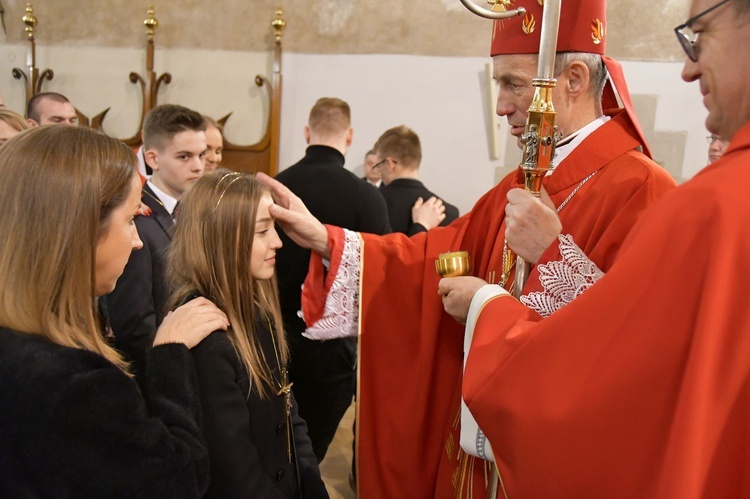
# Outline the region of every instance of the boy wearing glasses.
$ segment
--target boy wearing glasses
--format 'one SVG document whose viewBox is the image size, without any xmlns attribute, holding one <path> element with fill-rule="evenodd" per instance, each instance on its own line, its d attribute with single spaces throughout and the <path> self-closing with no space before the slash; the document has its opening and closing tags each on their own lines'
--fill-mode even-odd
<svg viewBox="0 0 750 499">
<path fill-rule="evenodd" d="M 422 224 L 415 210 L 432 198 L 439 199 L 436 195 L 427 189 L 417 177 L 422 157 L 420 139 L 414 131 L 403 125 L 388 130 L 381 135 L 374 147 L 376 157 L 380 158 L 374 168 L 381 174 L 383 185 L 380 190 L 387 203 L 390 224 L 394 232 L 400 232 L 411 236 L 431 228 Z M 440 199 L 444 209 L 444 218 L 438 225 L 446 226 L 458 218 L 459 213 L 456 207 Z"/>
</svg>

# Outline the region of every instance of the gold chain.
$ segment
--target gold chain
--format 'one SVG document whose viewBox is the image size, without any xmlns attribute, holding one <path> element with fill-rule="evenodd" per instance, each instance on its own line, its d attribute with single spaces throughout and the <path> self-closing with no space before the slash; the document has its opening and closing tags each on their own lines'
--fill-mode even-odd
<svg viewBox="0 0 750 499">
<path fill-rule="evenodd" d="M 271 338 L 275 356 L 280 374 L 280 380 L 275 380 L 278 385 L 279 389 L 276 393 L 277 396 L 284 396 L 285 400 L 285 404 L 287 435 L 287 450 L 288 462 L 292 463 L 292 448 L 291 444 L 292 438 L 291 411 L 292 407 L 291 396 L 291 389 L 293 384 L 288 381 L 288 371 L 286 365 L 282 363 L 276 343 L 274 331 L 271 324 L 270 319 L 267 318 L 268 327 Z M 273 379 L 273 372 L 271 374 Z"/>
</svg>

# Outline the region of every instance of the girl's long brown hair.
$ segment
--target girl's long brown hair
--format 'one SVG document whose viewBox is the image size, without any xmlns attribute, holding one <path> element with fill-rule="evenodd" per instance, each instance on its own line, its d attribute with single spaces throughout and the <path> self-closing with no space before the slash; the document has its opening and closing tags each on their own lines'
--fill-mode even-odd
<svg viewBox="0 0 750 499">
<path fill-rule="evenodd" d="M 263 195 L 270 195 L 266 187 L 249 174 L 216 172 L 198 179 L 181 201 L 178 215 L 179 219 L 170 248 L 167 275 L 172 291 L 168 309 L 176 307 L 192 294 L 196 292 L 214 302 L 229 318 L 231 326 L 226 333 L 248 372 L 251 390 L 255 386 L 261 397 L 267 397 L 269 387 L 275 392 L 272 373 L 256 335 L 255 322 L 265 321 L 275 340 L 281 368 L 286 364 L 288 354 L 281 317 L 276 279 L 255 280 L 251 272 L 251 252 L 255 231 L 255 223 L 259 201 Z"/>
<path fill-rule="evenodd" d="M 95 304 L 95 258 L 97 244 L 106 231 L 113 210 L 122 204 L 129 196 L 135 173 L 136 157 L 129 148 L 117 140 L 87 128 L 55 125 L 27 131 L 7 142 L 0 150 L 0 212 L 0 237 L 6 246 L 0 255 L 0 325 L 19 331 L 42 336 L 57 344 L 91 351 L 100 354 L 125 371 L 127 366 L 118 353 L 106 343 L 102 336 Z"/>
</svg>

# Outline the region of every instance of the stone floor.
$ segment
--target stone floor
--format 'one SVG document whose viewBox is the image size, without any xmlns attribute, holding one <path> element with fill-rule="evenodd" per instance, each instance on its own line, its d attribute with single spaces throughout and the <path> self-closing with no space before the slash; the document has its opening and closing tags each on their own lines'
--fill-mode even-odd
<svg viewBox="0 0 750 499">
<path fill-rule="evenodd" d="M 349 473 L 351 469 L 353 435 L 352 430 L 355 411 L 354 402 L 347 411 L 342 420 L 335 436 L 320 467 L 323 479 L 331 499 L 356 499 L 356 494 L 349 486 Z"/>
</svg>

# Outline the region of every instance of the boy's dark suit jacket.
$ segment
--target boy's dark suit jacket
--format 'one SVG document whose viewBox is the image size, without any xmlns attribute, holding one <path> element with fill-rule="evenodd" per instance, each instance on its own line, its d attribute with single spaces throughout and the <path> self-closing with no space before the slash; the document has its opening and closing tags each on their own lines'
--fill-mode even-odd
<svg viewBox="0 0 750 499">
<path fill-rule="evenodd" d="M 165 278 L 166 264 L 166 253 L 172 238 L 174 220 L 147 184 L 143 185 L 142 202 L 153 211 L 149 216 L 137 216 L 135 222 L 140 238 L 143 243 L 143 248 L 132 252 L 129 260 L 113 292 L 106 296 L 111 326 L 115 336 L 115 346 L 132 364 L 132 370 L 138 378 L 143 371 L 145 353 L 152 345 L 156 330 L 161 323 L 166 313 L 165 309 L 168 296 Z"/>
<path fill-rule="evenodd" d="M 425 202 L 432 197 L 440 197 L 428 190 L 419 180 L 410 178 L 400 178 L 392 180 L 388 185 L 382 184 L 379 190 L 385 199 L 388 209 L 390 225 L 394 232 L 400 232 L 411 236 L 426 229 L 420 224 L 414 224 L 411 215 L 412 207 L 420 196 Z M 443 200 L 446 216 L 439 226 L 446 226 L 459 217 L 459 209 Z"/>
</svg>

